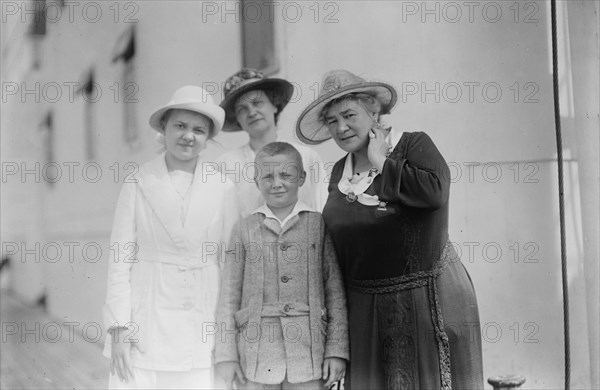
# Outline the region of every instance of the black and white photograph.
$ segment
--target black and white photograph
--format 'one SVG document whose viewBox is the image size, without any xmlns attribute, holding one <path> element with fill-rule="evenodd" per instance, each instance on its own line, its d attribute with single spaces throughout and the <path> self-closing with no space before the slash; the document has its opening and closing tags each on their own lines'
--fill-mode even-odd
<svg viewBox="0 0 600 390">
<path fill-rule="evenodd" d="M 600 388 L 600 0 L 0 0 L 1 23 L 0 188 L 0 389 L 34 389 L 500 390 Z"/>
</svg>

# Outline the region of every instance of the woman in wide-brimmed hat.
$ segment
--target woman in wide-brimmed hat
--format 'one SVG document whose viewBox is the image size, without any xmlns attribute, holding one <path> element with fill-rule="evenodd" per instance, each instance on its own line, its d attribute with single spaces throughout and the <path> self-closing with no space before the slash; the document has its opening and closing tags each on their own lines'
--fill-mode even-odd
<svg viewBox="0 0 600 390">
<path fill-rule="evenodd" d="M 289 102 L 294 92 L 294 87 L 290 82 L 277 78 L 268 78 L 255 69 L 244 68 L 227 79 L 224 85 L 224 98 L 220 105 L 225 110 L 226 116 L 223 131 L 228 132 L 245 131 L 249 137 L 249 142 L 237 149 L 224 154 L 217 161 L 219 168 L 235 184 L 242 209 L 242 213 L 245 217 L 255 211 L 263 202 L 254 180 L 254 160 L 257 151 L 267 144 L 278 139 L 278 122 L 280 114 Z M 299 193 L 299 199 L 316 211 L 321 211 L 326 201 L 327 193 L 325 181 L 326 173 L 321 159 L 315 151 L 301 144 L 291 143 L 300 151 L 307 174 L 307 178 Z"/>
<path fill-rule="evenodd" d="M 351 358 L 345 385 L 351 389 L 483 389 L 480 326 L 475 292 L 469 276 L 449 241 L 448 234 L 448 205 L 450 177 L 446 162 L 428 135 L 422 132 L 407 132 L 380 124 L 380 115 L 389 114 L 398 99 L 395 89 L 387 83 L 369 82 L 345 70 L 334 70 L 325 74 L 319 97 L 302 112 L 297 123 L 297 135 L 304 143 L 317 144 L 331 138 L 348 154 L 334 165 L 329 186 L 329 196 L 323 214 L 333 238 L 347 286 Z"/>
<path fill-rule="evenodd" d="M 118 201 L 112 228 L 106 302 L 103 315 L 107 332 L 105 355 L 111 359 L 110 389 L 213 388 L 212 351 L 215 343 L 206 327 L 213 324 L 219 287 L 220 250 L 214 247 L 225 241 L 238 217 L 234 187 L 199 157 L 206 143 L 220 131 L 224 122 L 224 112 L 201 87 L 186 86 L 176 90 L 170 101 L 152 114 L 148 123 L 164 138 L 165 152 L 141 166 L 133 178 L 124 183 Z"/>
</svg>

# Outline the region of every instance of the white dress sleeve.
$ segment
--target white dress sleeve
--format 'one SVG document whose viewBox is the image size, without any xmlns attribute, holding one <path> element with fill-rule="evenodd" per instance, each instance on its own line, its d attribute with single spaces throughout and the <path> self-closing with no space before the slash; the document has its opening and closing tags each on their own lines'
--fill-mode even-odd
<svg viewBox="0 0 600 390">
<path fill-rule="evenodd" d="M 224 262 L 224 258 L 221 258 L 224 254 L 226 248 L 229 242 L 231 236 L 232 230 L 236 223 L 241 217 L 240 201 L 234 184 L 227 180 L 225 184 L 227 188 L 221 201 L 219 215 L 220 213 L 220 237 L 221 249 L 219 252 L 219 263 L 222 268 Z"/>
<path fill-rule="evenodd" d="M 306 160 L 304 163 L 304 167 L 307 174 L 306 180 L 305 182 L 306 188 L 309 192 L 308 198 L 304 201 L 318 212 L 322 212 L 328 197 L 328 178 L 324 163 L 318 153 L 309 147 L 305 147 L 304 155 Z"/>
<path fill-rule="evenodd" d="M 103 314 L 105 329 L 113 327 L 123 327 L 131 321 L 131 288 L 130 279 L 132 266 L 137 260 L 136 256 L 138 247 L 136 233 L 136 218 L 135 211 L 136 205 L 137 187 L 136 183 L 125 183 L 122 188 L 118 199 L 110 241 L 110 248 L 108 262 L 107 295 L 105 304 L 103 308 Z"/>
</svg>

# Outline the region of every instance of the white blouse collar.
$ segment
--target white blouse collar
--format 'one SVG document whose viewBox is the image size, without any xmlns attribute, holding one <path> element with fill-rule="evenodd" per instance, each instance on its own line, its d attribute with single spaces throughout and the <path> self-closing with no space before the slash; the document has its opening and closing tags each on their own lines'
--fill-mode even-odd
<svg viewBox="0 0 600 390">
<path fill-rule="evenodd" d="M 346 195 L 349 202 L 357 201 L 362 204 L 369 206 L 381 206 L 377 195 L 373 195 L 365 194 L 365 192 L 371 185 L 374 180 L 380 173 L 376 170 L 372 170 L 366 175 L 361 178 L 358 182 L 352 183 L 353 173 L 353 156 L 349 153 L 346 157 L 341 180 L 338 183 L 338 188 L 342 193 Z M 393 126 L 385 139 L 387 143 L 391 145 L 393 149 L 402 137 L 403 131 L 394 129 Z"/>
<path fill-rule="evenodd" d="M 385 139 L 392 147 L 393 148 L 395 148 L 400 140 L 403 134 L 403 130 L 397 130 L 393 127 L 391 127 L 391 129 Z"/>
<path fill-rule="evenodd" d="M 353 157 L 350 152 L 346 157 L 342 177 L 338 183 L 338 188 L 343 194 L 347 195 L 347 201 L 352 202 L 357 201 L 363 205 L 374 206 L 379 205 L 379 200 L 377 195 L 369 195 L 364 193 L 370 186 L 375 178 L 380 173 L 376 170 L 371 170 L 368 174 L 364 176 L 356 183 L 351 182 L 353 175 Z"/>
</svg>

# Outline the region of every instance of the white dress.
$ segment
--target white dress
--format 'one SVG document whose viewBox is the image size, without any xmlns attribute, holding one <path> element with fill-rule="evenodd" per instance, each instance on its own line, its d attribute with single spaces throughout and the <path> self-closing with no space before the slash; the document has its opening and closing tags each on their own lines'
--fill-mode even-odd
<svg viewBox="0 0 600 390">
<path fill-rule="evenodd" d="M 256 154 L 248 143 L 239 148 L 225 153 L 217 159 L 217 167 L 228 179 L 234 183 L 241 206 L 242 217 L 248 216 L 264 203 L 260 193 L 254 181 L 255 166 L 254 161 Z M 301 153 L 304 169 L 307 175 L 304 185 L 299 189 L 299 199 L 317 212 L 321 212 L 326 202 L 328 194 L 327 190 L 328 178 L 325 167 L 317 152 L 307 146 L 289 142 Z"/>
<path fill-rule="evenodd" d="M 167 171 L 164 153 L 140 167 L 134 182 L 124 184 L 116 208 L 111 239 L 106 303 L 103 310 L 105 329 L 116 326 L 126 326 L 131 333 L 129 340 L 135 342 L 132 351 L 132 363 L 134 367 L 145 370 L 190 372 L 190 370 L 211 368 L 215 329 L 215 311 L 218 297 L 221 257 L 226 247 L 232 227 L 239 217 L 234 186 L 219 173 L 211 172 L 209 163 L 199 160 L 190 186 L 186 189 L 186 184 L 191 178 L 176 172 L 173 176 Z M 110 357 L 111 338 L 108 334 L 105 347 L 105 356 Z"/>
</svg>

